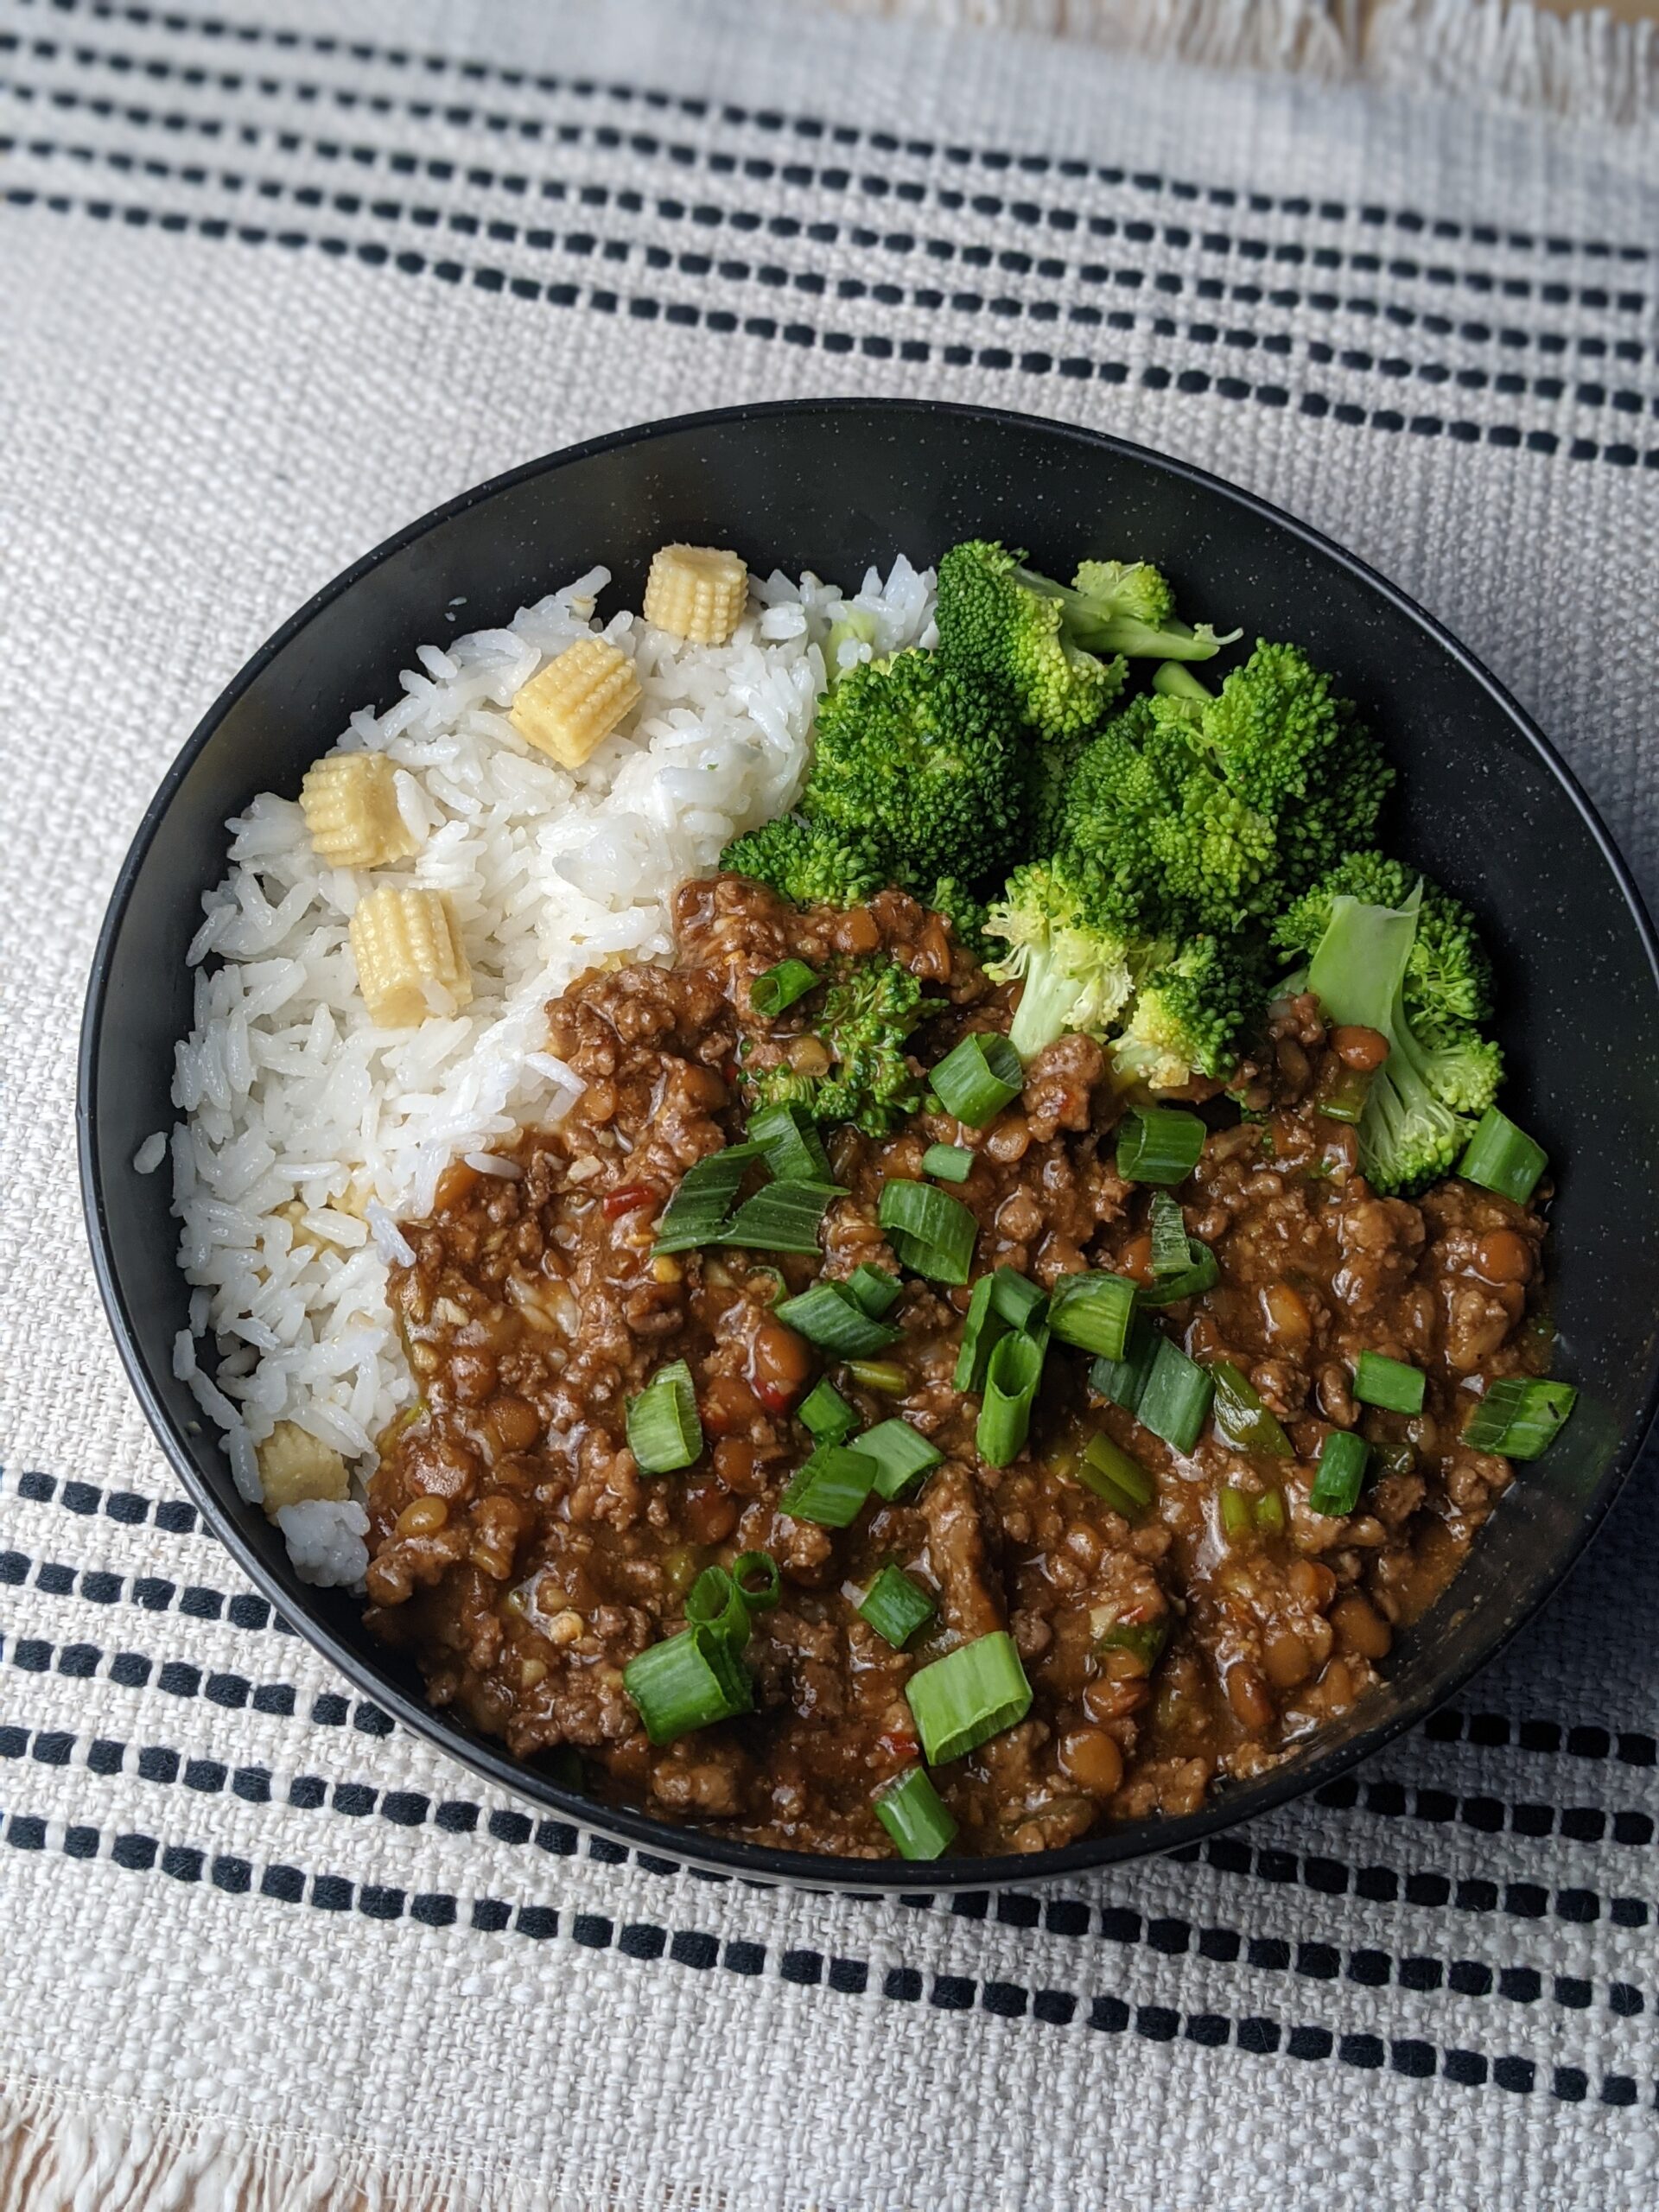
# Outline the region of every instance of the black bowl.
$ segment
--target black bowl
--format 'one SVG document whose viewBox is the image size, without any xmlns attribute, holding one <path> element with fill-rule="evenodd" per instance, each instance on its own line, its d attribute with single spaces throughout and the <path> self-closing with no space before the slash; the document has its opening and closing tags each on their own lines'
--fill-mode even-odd
<svg viewBox="0 0 1659 2212">
<path fill-rule="evenodd" d="M 231 683 L 186 745 L 148 810 L 117 882 L 93 966 L 80 1050 L 79 1160 L 96 1269 L 124 1363 L 157 1436 L 205 1517 L 252 1580 L 346 1675 L 408 1725 L 494 1781 L 591 1827 L 684 1860 L 820 1886 L 938 1889 L 1060 1875 L 1180 1846 L 1329 1781 L 1424 1715 L 1484 1663 L 1555 1587 L 1605 1512 L 1654 1411 L 1659 1250 L 1656 944 L 1637 892 L 1585 796 L 1538 730 L 1469 654 L 1392 586 L 1304 525 L 1198 470 L 1110 438 L 1034 419 L 937 404 L 791 402 L 704 415 L 622 432 L 524 467 L 447 504 L 362 559 L 296 613 Z M 365 1631 L 353 1599 L 298 1582 L 276 1531 L 237 1497 L 226 1458 L 169 1363 L 188 1308 L 165 1173 L 141 1179 L 130 1165 L 145 1135 L 170 1123 L 171 1048 L 192 1014 L 184 953 L 226 854 L 223 822 L 264 787 L 289 791 L 365 700 L 389 703 L 418 644 L 446 634 L 446 609 L 464 600 L 464 628 L 490 625 L 600 559 L 615 573 L 611 602 L 638 606 L 651 550 L 667 539 L 736 543 L 753 565 L 855 578 L 901 548 L 920 566 L 964 535 L 1001 536 L 1052 568 L 1087 548 L 1153 559 L 1173 574 L 1184 605 L 1255 633 L 1295 638 L 1362 702 L 1405 772 L 1394 836 L 1402 851 L 1474 902 L 1498 951 L 1512 1109 L 1560 1166 L 1552 1256 L 1559 1369 L 1580 1386 L 1577 1415 L 1543 1461 L 1522 1471 L 1449 1592 L 1395 1649 L 1386 1683 L 1351 1717 L 1255 1783 L 1220 1789 L 1199 1814 L 1126 1825 L 1040 1857 L 875 1866 L 737 1844 L 593 1802 L 559 1786 L 424 1701 L 418 1676 Z"/>
</svg>

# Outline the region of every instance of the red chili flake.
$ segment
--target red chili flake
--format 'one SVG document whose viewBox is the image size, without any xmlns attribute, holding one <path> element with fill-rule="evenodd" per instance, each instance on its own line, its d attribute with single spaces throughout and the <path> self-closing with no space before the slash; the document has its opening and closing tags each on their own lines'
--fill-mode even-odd
<svg viewBox="0 0 1659 2212">
<path fill-rule="evenodd" d="M 763 1408 L 770 1414 L 778 1414 L 787 1413 L 793 1402 L 798 1391 L 791 1386 L 769 1380 L 751 1378 L 750 1386 Z"/>
<path fill-rule="evenodd" d="M 601 1201 L 601 1210 L 606 1218 L 613 1220 L 626 1213 L 648 1205 L 655 1205 L 658 1195 L 649 1185 L 624 1185 L 608 1195 Z"/>
<path fill-rule="evenodd" d="M 900 1727 L 893 1727 L 882 1731 L 876 1738 L 877 1748 L 897 1766 L 907 1764 L 919 1756 L 919 1742 L 914 1733 Z"/>
</svg>

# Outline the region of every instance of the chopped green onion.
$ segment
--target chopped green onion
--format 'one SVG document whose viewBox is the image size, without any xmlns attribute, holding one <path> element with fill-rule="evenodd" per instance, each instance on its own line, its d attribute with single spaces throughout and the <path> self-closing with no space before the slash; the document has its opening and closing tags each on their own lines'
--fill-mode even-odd
<svg viewBox="0 0 1659 2212">
<path fill-rule="evenodd" d="M 740 1656 L 725 1637 L 696 1626 L 649 1648 L 629 1662 L 623 1673 L 624 1688 L 639 1712 L 652 1745 L 665 1745 L 692 1731 L 752 1709 L 753 1685 Z"/>
<path fill-rule="evenodd" d="M 764 1019 L 773 1019 L 815 988 L 819 980 L 814 970 L 803 961 L 790 957 L 753 978 L 749 990 L 753 1010 Z"/>
<path fill-rule="evenodd" d="M 1152 1284 L 1140 1287 L 1139 1300 L 1143 1306 L 1157 1309 L 1199 1295 L 1214 1287 L 1219 1279 L 1219 1266 L 1211 1249 L 1196 1240 L 1189 1241 L 1189 1264 L 1180 1274 L 1155 1278 Z"/>
<path fill-rule="evenodd" d="M 1025 1084 L 1020 1058 L 1005 1034 L 976 1032 L 966 1036 L 931 1071 L 929 1081 L 944 1109 L 960 1122 L 976 1128 L 983 1126 L 1019 1096 Z"/>
<path fill-rule="evenodd" d="M 902 1263 L 915 1272 L 948 1284 L 966 1284 L 979 1225 L 972 1211 L 934 1185 L 900 1179 L 883 1185 L 878 1207 L 878 1219 Z"/>
<path fill-rule="evenodd" d="M 963 1335 L 952 1385 L 959 1393 L 982 1391 L 986 1367 L 996 1343 L 1006 1332 L 1007 1325 L 993 1306 L 995 1286 L 994 1276 L 982 1276 L 974 1286 L 964 1319 Z"/>
<path fill-rule="evenodd" d="M 937 1859 L 946 1851 L 957 1833 L 957 1824 L 925 1770 L 918 1764 L 908 1769 L 876 1791 L 873 1802 L 876 1815 L 893 1841 L 901 1858 L 921 1862 Z"/>
<path fill-rule="evenodd" d="M 835 1528 L 845 1528 L 855 1519 L 868 1497 L 880 1469 L 874 1457 L 837 1445 L 819 1445 L 791 1479 L 779 1502 L 781 1510 L 793 1518 Z"/>
<path fill-rule="evenodd" d="M 1275 1487 L 1268 1489 L 1255 1501 L 1255 1518 L 1257 1528 L 1268 1533 L 1282 1534 L 1287 1528 L 1287 1513 L 1282 1492 Z"/>
<path fill-rule="evenodd" d="M 816 1123 L 797 1105 L 781 1103 L 766 1108 L 749 1117 L 747 1137 L 760 1147 L 772 1176 L 780 1181 L 832 1186 L 831 1170 Z"/>
<path fill-rule="evenodd" d="M 790 1179 L 770 1184 L 747 1199 L 716 1239 L 720 1243 L 816 1255 L 819 1251 L 818 1232 L 823 1213 L 836 1198 L 846 1194 L 841 1185 Z"/>
<path fill-rule="evenodd" d="M 1012 1637 L 1004 1630 L 983 1635 L 917 1671 L 906 1686 L 906 1695 L 929 1765 L 941 1765 L 969 1752 L 1027 1715 L 1033 1696 Z"/>
<path fill-rule="evenodd" d="M 1100 1395 L 1133 1413 L 1137 1410 L 1161 1336 L 1147 1314 L 1137 1312 L 1131 1324 L 1122 1357 L 1114 1360 L 1096 1358 L 1090 1368 L 1090 1384 Z"/>
<path fill-rule="evenodd" d="M 1111 1361 L 1122 1357 L 1137 1303 L 1137 1287 L 1129 1278 L 1096 1271 L 1065 1275 L 1055 1285 L 1050 1301 L 1048 1319 L 1054 1334 L 1065 1342 Z"/>
<path fill-rule="evenodd" d="M 894 1417 L 874 1426 L 857 1437 L 855 1450 L 876 1462 L 874 1488 L 886 1502 L 895 1502 L 913 1492 L 922 1478 L 942 1462 L 944 1454 L 904 1419 Z"/>
<path fill-rule="evenodd" d="M 897 1650 L 902 1648 L 937 1611 L 936 1600 L 901 1568 L 891 1562 L 884 1565 L 869 1586 L 856 1611 L 868 1624 Z"/>
<path fill-rule="evenodd" d="M 1426 1377 L 1421 1370 L 1366 1349 L 1359 1354 L 1353 1379 L 1353 1394 L 1357 1402 L 1405 1414 L 1421 1414 L 1425 1400 Z"/>
<path fill-rule="evenodd" d="M 774 1267 L 761 1265 L 749 1268 L 745 1281 L 745 1287 L 774 1303 L 787 1291 L 787 1285 L 783 1274 Z"/>
<path fill-rule="evenodd" d="M 1541 1147 L 1496 1107 L 1489 1107 L 1478 1124 L 1456 1171 L 1465 1179 L 1522 1204 L 1529 1200 L 1548 1165 L 1548 1156 Z"/>
<path fill-rule="evenodd" d="M 1205 1134 L 1205 1123 L 1195 1115 L 1174 1109 L 1150 1108 L 1126 1116 L 1120 1132 L 1116 1152 L 1117 1173 L 1126 1180 L 1172 1187 L 1184 1181 L 1196 1166 L 1202 1152 Z"/>
<path fill-rule="evenodd" d="M 1462 1431 L 1462 1440 L 1470 1448 L 1519 1460 L 1535 1459 L 1543 1452 L 1569 1417 L 1578 1394 L 1575 1386 L 1563 1381 L 1508 1376 L 1491 1383 Z"/>
<path fill-rule="evenodd" d="M 1215 1383 L 1208 1372 L 1191 1360 L 1170 1338 L 1160 1335 L 1136 1412 L 1140 1422 L 1180 1454 L 1189 1454 L 1203 1428 L 1213 1395 Z"/>
<path fill-rule="evenodd" d="M 929 1147 L 924 1154 L 921 1166 L 923 1174 L 947 1182 L 960 1184 L 966 1180 L 974 1166 L 976 1155 L 967 1148 L 942 1144 L 935 1144 Z"/>
<path fill-rule="evenodd" d="M 859 1306 L 843 1284 L 820 1281 L 802 1293 L 779 1302 L 774 1309 L 777 1317 L 821 1349 L 843 1358 L 879 1351 L 899 1339 L 900 1330 L 871 1316 Z"/>
<path fill-rule="evenodd" d="M 641 1471 L 663 1474 L 692 1465 L 702 1453 L 703 1441 L 692 1378 L 686 1363 L 680 1359 L 660 1369 L 644 1390 L 628 1402 L 626 1412 L 627 1443 Z"/>
<path fill-rule="evenodd" d="M 856 1409 L 825 1379 L 821 1378 L 798 1409 L 798 1418 L 817 1440 L 830 1442 L 842 1442 L 858 1427 L 860 1417 Z"/>
<path fill-rule="evenodd" d="M 1310 1510 L 1330 1517 L 1343 1517 L 1351 1514 L 1358 1499 L 1370 1451 L 1365 1440 L 1354 1431 L 1333 1430 L 1325 1438 L 1307 1503 Z"/>
<path fill-rule="evenodd" d="M 728 1147 L 694 1164 L 684 1174 L 660 1218 L 652 1249 L 660 1254 L 691 1249 L 716 1242 L 739 1188 L 751 1163 L 760 1156 L 760 1147 L 746 1143 Z"/>
<path fill-rule="evenodd" d="M 718 1565 L 703 1568 L 685 1599 L 686 1624 L 723 1637 L 740 1650 L 747 1641 L 750 1631 L 749 1607 L 731 1573 Z"/>
<path fill-rule="evenodd" d="M 753 1549 L 739 1554 L 729 1572 L 751 1614 L 775 1609 L 781 1596 L 781 1573 L 777 1561 L 771 1554 Z"/>
<path fill-rule="evenodd" d="M 995 1346 L 987 1365 L 982 1401 L 975 1433 L 978 1452 L 988 1465 L 1000 1468 L 1008 1466 L 1025 1447 L 1044 1363 L 1044 1345 L 1024 1332 L 1009 1332 Z"/>
<path fill-rule="evenodd" d="M 1105 1432 L 1096 1433 L 1079 1456 L 1074 1472 L 1077 1479 L 1128 1520 L 1137 1520 L 1156 1495 L 1154 1478 Z"/>
<path fill-rule="evenodd" d="M 1217 1359 L 1209 1369 L 1216 1386 L 1214 1416 L 1218 1436 L 1230 1449 L 1249 1455 L 1292 1458 L 1293 1446 L 1281 1423 L 1266 1407 L 1249 1380 L 1234 1362 Z"/>
<path fill-rule="evenodd" d="M 1238 1486 L 1228 1485 L 1220 1493 L 1220 1516 L 1224 1533 L 1230 1540 L 1254 1527 L 1252 1501 L 1249 1494 Z"/>
<path fill-rule="evenodd" d="M 847 1362 L 849 1375 L 863 1387 L 887 1395 L 900 1395 L 906 1389 L 908 1378 L 903 1367 L 897 1363 L 858 1359 Z"/>
<path fill-rule="evenodd" d="M 1154 1191 L 1149 1209 L 1152 1274 L 1157 1278 L 1181 1274 L 1191 1264 L 1189 1241 L 1181 1205 L 1165 1190 Z"/>
<path fill-rule="evenodd" d="M 1010 1327 L 1031 1332 L 1039 1323 L 1048 1302 L 1046 1295 L 1038 1286 L 1010 1267 L 999 1266 L 991 1275 L 990 1305 L 994 1313 Z"/>
<path fill-rule="evenodd" d="M 842 1287 L 863 1313 L 876 1319 L 883 1319 L 900 1294 L 901 1287 L 897 1279 L 881 1268 L 868 1262 L 858 1265 Z"/>
<path fill-rule="evenodd" d="M 1141 1624 L 1113 1623 L 1097 1637 L 1096 1649 L 1101 1652 L 1114 1649 L 1126 1649 L 1140 1662 L 1143 1674 L 1149 1674 L 1162 1652 L 1169 1635 L 1169 1616 L 1164 1615 L 1154 1621 Z"/>
</svg>

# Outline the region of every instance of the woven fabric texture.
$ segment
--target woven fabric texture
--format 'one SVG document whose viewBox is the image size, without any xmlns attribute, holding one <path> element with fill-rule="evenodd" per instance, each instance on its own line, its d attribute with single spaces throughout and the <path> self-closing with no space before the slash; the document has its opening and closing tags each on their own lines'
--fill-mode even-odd
<svg viewBox="0 0 1659 2212">
<path fill-rule="evenodd" d="M 120 855 L 163 766 L 207 703 L 280 617 L 389 529 L 494 470 L 613 425 L 753 396 L 893 391 L 982 401 L 1096 423 L 1199 461 L 1309 517 L 1402 582 L 1490 662 L 1565 747 L 1650 891 L 1659 879 L 1651 726 L 1659 182 L 1618 139 L 1280 80 L 1224 81 L 1022 41 L 737 3 L 544 7 L 523 0 L 176 0 L 175 7 L 0 0 L 0 1923 L 7 1929 L 0 2207 L 537 2206 L 601 2212 L 1406 2211 L 1631 2212 L 1655 2201 L 1659 1487 L 1647 1467 L 1563 1596 L 1465 1700 L 1342 1785 L 1202 1850 L 1057 1889 L 895 1903 L 777 1893 L 699 1877 L 540 1820 L 395 1728 L 252 1595 L 180 1494 L 123 1382 L 85 1258 L 72 1155 L 74 1036 L 89 950 Z"/>
</svg>

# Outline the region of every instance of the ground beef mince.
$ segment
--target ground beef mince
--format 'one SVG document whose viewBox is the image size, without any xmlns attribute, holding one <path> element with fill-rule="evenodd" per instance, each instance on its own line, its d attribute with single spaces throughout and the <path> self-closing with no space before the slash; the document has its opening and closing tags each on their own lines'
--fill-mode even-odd
<svg viewBox="0 0 1659 2212">
<path fill-rule="evenodd" d="M 1289 1434 L 1294 1459 L 1243 1457 L 1210 1433 L 1183 1458 L 1089 1389 L 1086 1357 L 1056 1347 L 1027 1451 L 1001 1472 L 976 1453 L 976 1403 L 951 1385 L 968 1294 L 906 1277 L 880 1391 L 822 1358 L 773 1313 L 779 1298 L 869 1261 L 898 1270 L 875 1217 L 882 1183 L 918 1175 L 930 1142 L 969 1147 L 975 1162 L 956 1194 L 980 1223 L 975 1274 L 1006 1264 L 1046 1287 L 1084 1266 L 1148 1276 L 1147 1195 L 1116 1173 L 1112 1128 L 1121 1109 L 1096 1045 L 1068 1036 L 1032 1063 L 1022 1097 L 980 1131 L 927 1110 L 880 1140 L 843 1127 L 828 1141 L 842 1198 L 825 1215 L 822 1260 L 718 1249 L 654 1255 L 655 1223 L 688 1167 L 741 1134 L 739 1068 L 808 1064 L 817 1041 L 799 1007 L 767 1023 L 749 1009 L 748 980 L 780 961 L 887 952 L 925 983 L 930 1011 L 912 1042 L 924 1068 L 970 1029 L 1006 1029 L 1010 1008 L 938 917 L 891 892 L 852 913 L 795 912 L 755 884 L 724 876 L 680 893 L 681 965 L 594 970 L 550 1007 L 550 1044 L 587 1084 L 569 1118 L 518 1142 L 512 1179 L 452 1166 L 391 1287 L 421 1402 L 384 1446 L 371 1491 L 370 1619 L 423 1669 L 431 1695 L 532 1762 L 579 1756 L 586 1787 L 609 1800 L 772 1846 L 874 1858 L 890 1851 L 871 1794 L 918 1756 L 905 1683 L 918 1668 L 990 1630 L 1012 1634 L 1035 1694 L 1027 1719 L 935 1776 L 969 1853 L 1040 1851 L 1105 1822 L 1196 1808 L 1217 1777 L 1253 1775 L 1364 1694 L 1394 1633 L 1444 1587 L 1510 1473 L 1459 1440 L 1471 1395 L 1496 1376 L 1541 1370 L 1538 1212 L 1453 1180 L 1413 1204 L 1375 1196 L 1357 1172 L 1353 1129 L 1319 1111 L 1341 1064 L 1363 1065 L 1370 1033 L 1325 1032 L 1311 1000 L 1278 1008 L 1270 1047 L 1230 1100 L 1203 1105 L 1214 1126 L 1180 1198 L 1189 1234 L 1213 1248 L 1220 1280 L 1162 1319 L 1196 1359 L 1235 1361 Z M 747 1644 L 755 1712 L 653 1749 L 622 1681 L 628 1661 L 683 1624 L 684 1596 L 702 1568 L 753 1548 L 778 1560 L 784 1593 Z M 844 1532 L 790 1518 L 778 1501 L 812 1443 L 793 1413 L 822 1371 L 870 1423 L 902 1413 L 944 1456 L 912 1501 L 870 1504 Z M 626 1402 L 669 1359 L 690 1363 L 705 1442 L 683 1472 L 642 1474 L 626 1443 Z M 891 1560 L 933 1594 L 938 1611 L 912 1649 L 893 1650 L 854 1611 L 871 1578 Z M 1156 1478 L 1154 1503 L 1133 1524 L 1074 1478 L 1079 1451 L 1103 1427 Z M 1353 1515 L 1327 1519 L 1306 1505 L 1323 1439 L 1356 1422 L 1374 1446 L 1371 1476 Z M 1427 1396 L 1414 1418 L 1354 1406 L 1352 1367 L 1366 1346 L 1423 1369 Z M 1224 1491 L 1250 1501 L 1246 1535 L 1223 1527 Z"/>
</svg>

